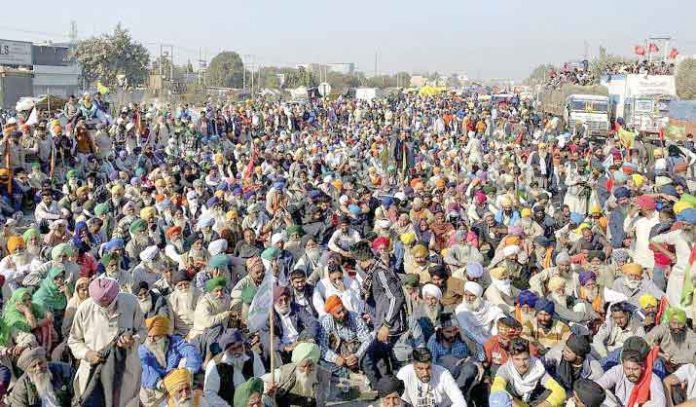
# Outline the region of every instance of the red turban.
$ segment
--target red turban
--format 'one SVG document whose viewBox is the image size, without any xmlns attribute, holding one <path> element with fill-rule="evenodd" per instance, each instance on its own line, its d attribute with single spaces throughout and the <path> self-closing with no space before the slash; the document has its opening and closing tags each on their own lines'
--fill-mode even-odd
<svg viewBox="0 0 696 407">
<path fill-rule="evenodd" d="M 389 247 L 390 243 L 390 239 L 384 236 L 380 236 L 373 240 L 372 245 L 372 249 L 375 250 L 385 249 L 385 248 Z"/>
<path fill-rule="evenodd" d="M 166 237 L 170 239 L 171 239 L 180 234 L 182 230 L 183 229 L 179 226 L 173 226 L 169 228 L 168 228 L 166 232 Z"/>
<path fill-rule="evenodd" d="M 636 199 L 636 203 L 641 209 L 648 210 L 652 210 L 656 209 L 656 203 L 655 199 L 650 196 L 644 195 L 642 195 L 637 198 Z"/>
<path fill-rule="evenodd" d="M 331 295 L 326 299 L 325 304 L 325 311 L 328 313 L 333 314 L 333 310 L 334 312 L 339 306 L 343 306 L 342 302 L 339 296 L 335 295 Z"/>
</svg>

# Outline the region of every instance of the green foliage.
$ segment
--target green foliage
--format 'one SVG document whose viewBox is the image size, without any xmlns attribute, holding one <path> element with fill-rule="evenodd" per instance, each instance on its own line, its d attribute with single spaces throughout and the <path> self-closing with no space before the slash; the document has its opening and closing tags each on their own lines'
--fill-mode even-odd
<svg viewBox="0 0 696 407">
<path fill-rule="evenodd" d="M 545 80 L 547 75 L 550 70 L 554 69 L 554 66 L 550 64 L 543 64 L 538 66 L 534 69 L 530 75 L 524 82 L 527 85 L 533 85 L 542 84 Z"/>
<path fill-rule="evenodd" d="M 79 42 L 71 53 L 71 57 L 78 61 L 82 69 L 83 76 L 90 82 L 99 80 L 108 87 L 117 86 L 117 75 L 124 75 L 129 86 L 137 86 L 146 82 L 150 57 L 149 53 L 145 47 L 132 39 L 130 33 L 119 24 L 115 28 L 112 34 L 106 34 L 99 37 L 93 37 Z"/>
<path fill-rule="evenodd" d="M 598 81 L 601 77 L 608 69 L 610 67 L 616 64 L 623 63 L 629 64 L 633 62 L 632 60 L 619 56 L 613 55 L 608 53 L 604 47 L 600 47 L 599 51 L 599 55 L 589 63 L 589 70 L 591 75 Z"/>
<path fill-rule="evenodd" d="M 285 75 L 285 81 L 284 88 L 288 88 L 292 89 L 302 86 L 308 87 L 306 88 L 316 87 L 319 83 L 317 76 L 313 73 L 309 71 L 302 67 L 297 68 L 299 69 L 295 69 L 287 68 L 282 70 Z"/>
<path fill-rule="evenodd" d="M 692 58 L 687 58 L 680 63 L 677 67 L 675 78 L 677 94 L 682 99 L 696 99 L 696 59 Z"/>
<path fill-rule="evenodd" d="M 241 58 L 238 53 L 229 51 L 223 51 L 214 57 L 211 61 L 206 72 L 207 78 L 205 82 L 211 86 L 220 87 L 241 88 L 243 84 L 244 70 L 244 65 Z"/>
</svg>

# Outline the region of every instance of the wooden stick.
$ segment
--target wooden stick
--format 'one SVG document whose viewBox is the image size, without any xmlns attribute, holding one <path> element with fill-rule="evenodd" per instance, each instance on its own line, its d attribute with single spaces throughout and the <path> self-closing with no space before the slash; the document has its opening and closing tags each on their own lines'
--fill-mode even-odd
<svg viewBox="0 0 696 407">
<path fill-rule="evenodd" d="M 275 376 L 274 367 L 275 361 L 274 338 L 274 324 L 273 311 L 274 309 L 272 304 L 269 308 L 269 323 L 270 333 L 269 337 L 270 363 L 270 370 L 271 374 L 270 379 L 270 386 L 274 388 L 275 382 Z"/>
</svg>

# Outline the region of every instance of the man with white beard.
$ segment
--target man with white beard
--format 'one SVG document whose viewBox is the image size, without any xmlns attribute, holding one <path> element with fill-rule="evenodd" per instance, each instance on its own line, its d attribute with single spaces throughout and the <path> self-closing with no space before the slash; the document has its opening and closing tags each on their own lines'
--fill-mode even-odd
<svg viewBox="0 0 696 407">
<path fill-rule="evenodd" d="M 246 267 L 247 275 L 242 278 L 233 288 L 231 294 L 231 303 L 230 308 L 240 315 L 245 321 L 248 308 L 258 288 L 261 284 L 265 275 L 265 267 L 261 258 L 257 256 L 247 258 L 245 263 Z"/>
<path fill-rule="evenodd" d="M 14 406 L 31 406 L 35 405 L 50 406 L 65 406 L 70 405 L 72 394 L 72 379 L 70 366 L 60 362 L 48 362 L 46 358 L 46 351 L 42 346 L 24 350 L 17 360 L 17 366 L 25 372 L 14 385 L 8 397 L 8 404 Z"/>
<path fill-rule="evenodd" d="M 182 368 L 177 368 L 168 373 L 162 382 L 167 394 L 167 402 L 162 404 L 172 407 L 205 407 L 210 406 L 202 392 L 193 392 L 193 375 L 188 369 Z"/>
<path fill-rule="evenodd" d="M 6 283 L 3 287 L 3 298 L 10 298 L 11 292 L 19 287 L 24 277 L 30 273 L 32 260 L 32 256 L 27 252 L 25 243 L 23 238 L 19 236 L 10 236 L 7 242 L 7 247 L 9 255 L 4 258 L 0 261 L 0 272 L 5 278 Z"/>
<path fill-rule="evenodd" d="M 246 348 L 244 338 L 238 329 L 228 329 L 221 334 L 217 341 L 220 353 L 207 363 L 205 370 L 204 393 L 210 405 L 223 407 L 233 405 L 234 396 L 236 388 L 244 383 L 250 378 L 263 376 L 266 372 L 261 360 L 257 354 Z"/>
<path fill-rule="evenodd" d="M 133 270 L 133 280 L 137 282 L 144 281 L 151 287 L 160 277 L 159 269 L 161 269 L 159 261 L 160 250 L 157 246 L 153 245 L 146 248 L 140 252 L 139 257 L 141 261 Z"/>
<path fill-rule="evenodd" d="M 154 244 L 154 242 L 150 237 L 147 231 L 147 223 L 141 219 L 136 219 L 130 224 L 129 231 L 131 238 L 125 249 L 129 258 L 134 259 L 138 258 L 139 254 L 148 247 Z"/>
<path fill-rule="evenodd" d="M 329 383 L 330 373 L 317 364 L 321 354 L 319 346 L 313 343 L 302 342 L 297 345 L 292 353 L 291 362 L 281 366 L 274 371 L 274 385 L 271 387 L 270 372 L 261 377 L 265 385 L 265 394 L 274 395 L 278 406 L 299 407 L 323 405 L 323 401 L 326 396 L 326 391 L 319 391 L 319 383 Z"/>
<path fill-rule="evenodd" d="M 168 243 L 165 248 L 165 255 L 173 262 L 180 265 L 182 259 L 182 255 L 188 251 L 188 247 L 186 247 L 185 242 L 182 236 L 182 228 L 179 226 L 172 226 L 167 229 L 165 233 L 166 238 Z"/>
<path fill-rule="evenodd" d="M 173 329 L 174 334 L 186 337 L 193 326 L 194 316 L 194 310 L 198 301 L 199 293 L 191 284 L 191 279 L 187 273 L 182 270 L 177 270 L 172 276 L 172 283 L 174 286 L 174 291 L 168 296 L 169 305 L 173 318 Z"/>
<path fill-rule="evenodd" d="M 189 341 L 205 333 L 207 330 L 219 325 L 226 327 L 233 312 L 230 309 L 230 296 L 226 293 L 227 281 L 222 275 L 208 280 L 205 284 L 205 294 L 198 302 L 195 309 L 193 326 L 189 334 Z"/>
<path fill-rule="evenodd" d="M 497 306 L 490 303 L 482 298 L 483 293 L 483 289 L 478 283 L 467 281 L 464 286 L 463 302 L 455 309 L 458 322 L 464 334 L 481 347 L 485 344 L 486 340 L 497 333 L 496 321 L 504 316 L 503 311 Z"/>
<path fill-rule="evenodd" d="M 294 269 L 302 269 L 308 277 L 308 282 L 311 284 L 316 284 L 322 277 L 323 268 L 321 265 L 320 261 L 324 253 L 323 249 L 317 244 L 315 240 L 310 238 L 306 241 L 304 253 L 297 260 Z"/>
</svg>

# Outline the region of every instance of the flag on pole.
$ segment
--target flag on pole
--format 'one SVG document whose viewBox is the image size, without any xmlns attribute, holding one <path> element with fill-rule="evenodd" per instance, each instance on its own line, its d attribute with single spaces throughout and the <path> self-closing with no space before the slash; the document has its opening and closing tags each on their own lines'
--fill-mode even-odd
<svg viewBox="0 0 696 407">
<path fill-rule="evenodd" d="M 275 278 L 272 272 L 267 270 L 263 280 L 257 290 L 249 307 L 247 318 L 247 325 L 250 332 L 258 332 L 266 323 L 273 304 L 273 290 L 275 283 Z"/>
<path fill-rule="evenodd" d="M 655 53 L 659 51 L 659 49 L 657 45 L 653 43 L 651 43 L 650 42 L 648 51 L 651 53 Z"/>
<path fill-rule="evenodd" d="M 669 54 L 668 53 L 668 58 L 671 59 L 676 59 L 676 58 L 679 54 L 678 50 L 676 48 L 672 48 Z"/>
<path fill-rule="evenodd" d="M 33 107 L 31 112 L 27 120 L 26 124 L 30 126 L 32 126 L 38 123 L 38 109 L 35 107 Z"/>
<path fill-rule="evenodd" d="M 634 52 L 636 55 L 643 56 L 646 54 L 646 51 L 644 47 L 640 45 L 636 45 L 635 47 L 634 45 Z"/>
</svg>

